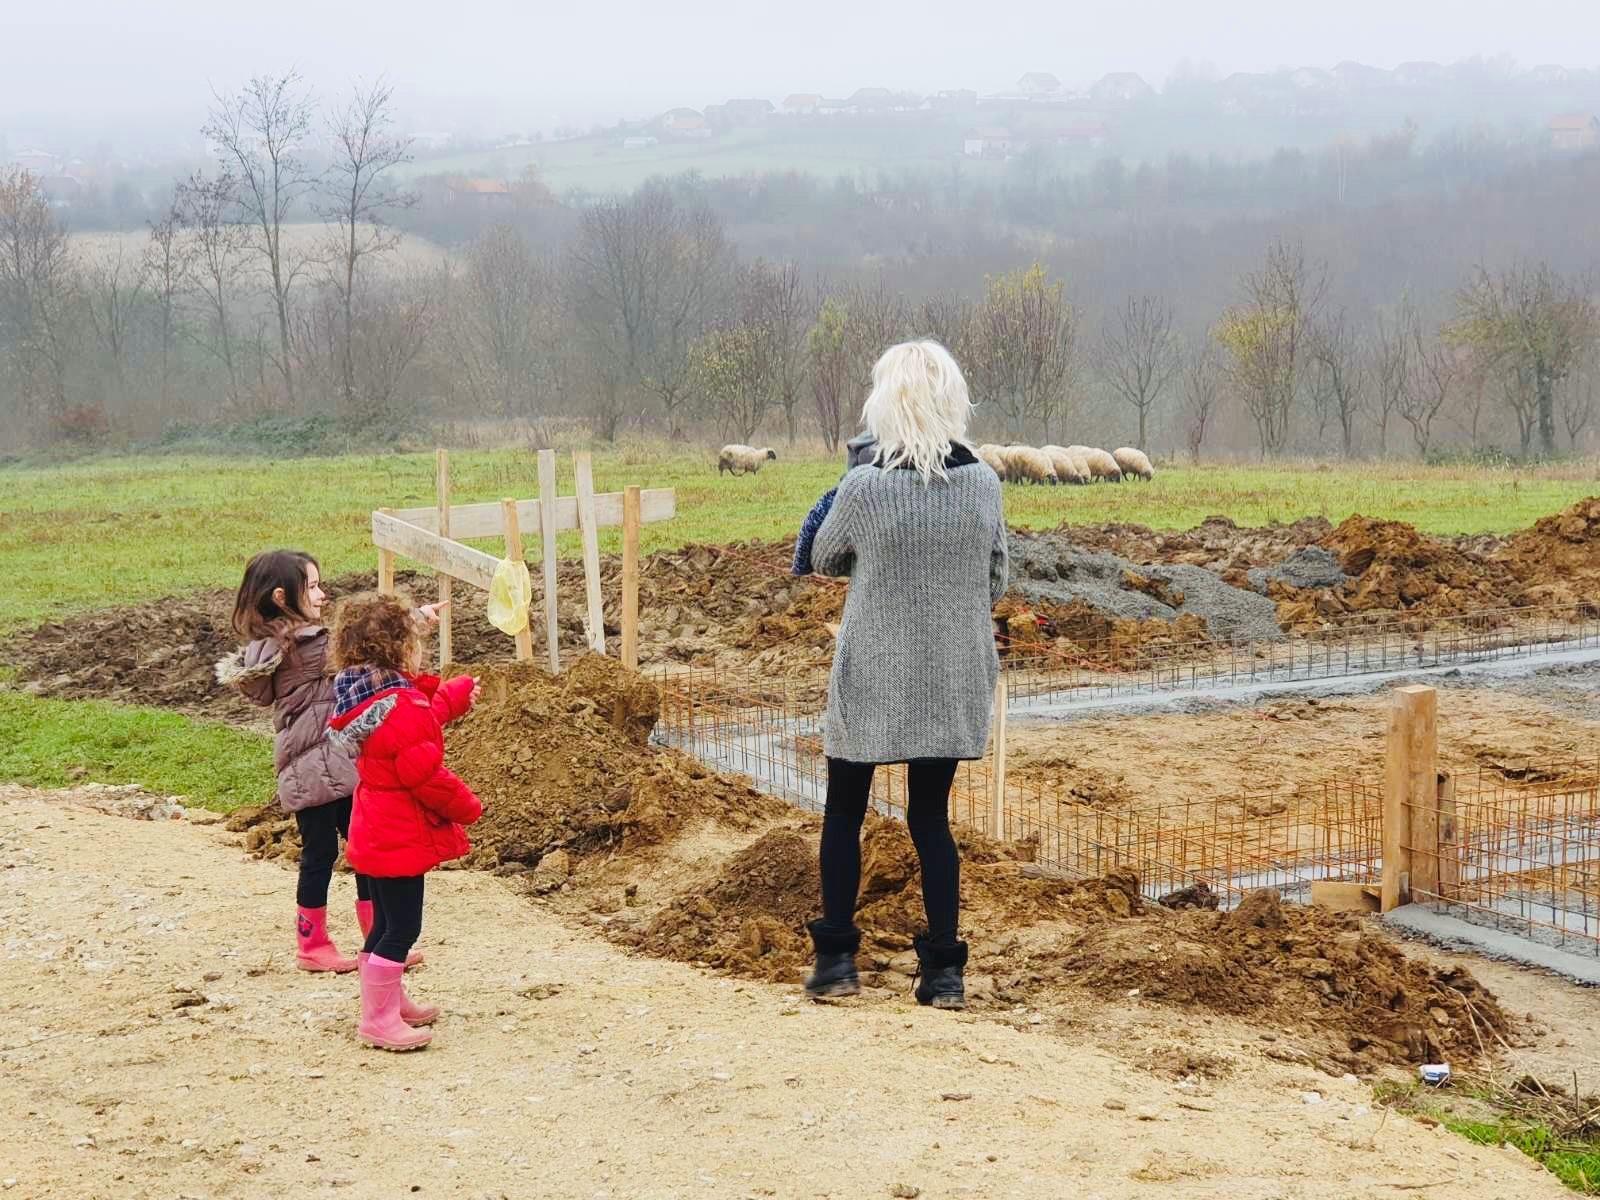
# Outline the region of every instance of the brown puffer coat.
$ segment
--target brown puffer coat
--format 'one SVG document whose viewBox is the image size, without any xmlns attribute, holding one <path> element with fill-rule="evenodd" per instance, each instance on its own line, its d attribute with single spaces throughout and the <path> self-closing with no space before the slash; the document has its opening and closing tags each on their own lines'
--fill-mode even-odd
<svg viewBox="0 0 1600 1200">
<path fill-rule="evenodd" d="M 327 722 L 334 705 L 333 680 L 325 671 L 329 632 L 321 626 L 304 626 L 280 638 L 257 639 L 215 665 L 217 682 L 234 687 L 255 704 L 273 707 L 278 803 L 290 814 L 352 795 L 357 782 L 355 760 L 326 737 Z"/>
</svg>

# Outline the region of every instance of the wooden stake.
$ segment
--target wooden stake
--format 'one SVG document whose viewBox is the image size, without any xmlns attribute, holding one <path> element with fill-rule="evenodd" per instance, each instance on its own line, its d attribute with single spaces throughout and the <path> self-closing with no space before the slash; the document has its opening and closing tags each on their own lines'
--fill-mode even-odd
<svg viewBox="0 0 1600 1200">
<path fill-rule="evenodd" d="M 1006 837 L 1006 725 L 1008 690 L 1005 673 L 1002 669 L 997 678 L 994 693 L 994 710 L 992 726 L 993 756 L 992 789 L 990 819 L 990 835 L 999 841 Z"/>
<path fill-rule="evenodd" d="M 377 590 L 383 594 L 395 594 L 395 555 L 393 551 L 380 548 L 378 556 L 378 575 Z M 390 515 L 393 511 L 388 508 L 379 508 L 379 512 L 385 515 Z"/>
<path fill-rule="evenodd" d="M 590 649 L 597 654 L 605 654 L 605 637 L 599 568 L 597 531 L 595 517 L 591 454 L 587 451 L 575 451 L 573 457 L 587 599 L 587 624 Z"/>
<path fill-rule="evenodd" d="M 550 449 L 539 450 L 538 467 L 540 486 L 540 509 L 545 615 L 549 669 L 552 674 L 560 674 L 558 612 L 557 601 L 556 514 L 557 483 L 555 450 Z"/>
<path fill-rule="evenodd" d="M 1460 861 L 1455 848 L 1456 831 L 1455 780 L 1449 773 L 1440 772 L 1437 793 L 1437 843 L 1439 850 L 1438 885 L 1437 892 L 1440 900 L 1454 900 L 1458 894 L 1460 881 Z"/>
<path fill-rule="evenodd" d="M 440 673 L 453 657 L 453 640 L 451 604 L 454 581 L 447 575 L 440 574 L 439 579 L 438 595 L 439 605 L 438 646 Z M 448 451 L 440 447 L 436 453 L 436 484 L 438 511 L 438 533 L 444 538 L 450 538 L 450 485 Z"/>
<path fill-rule="evenodd" d="M 1395 688 L 1389 720 L 1382 836 L 1382 865 L 1380 911 L 1387 912 L 1410 900 L 1411 873 L 1413 869 L 1413 825 L 1424 806 L 1431 811 L 1436 804 L 1437 775 L 1436 690 L 1422 685 Z"/>
<path fill-rule="evenodd" d="M 624 490 L 622 537 L 621 662 L 628 670 L 638 670 L 638 599 L 639 575 L 640 488 L 629 484 Z"/>
<path fill-rule="evenodd" d="M 506 558 L 513 562 L 524 562 L 524 555 L 517 510 L 517 500 L 505 498 L 502 502 L 504 517 L 504 534 L 506 550 Z M 516 658 L 521 661 L 531 660 L 532 656 L 531 633 L 526 622 L 522 629 L 515 634 Z"/>
</svg>

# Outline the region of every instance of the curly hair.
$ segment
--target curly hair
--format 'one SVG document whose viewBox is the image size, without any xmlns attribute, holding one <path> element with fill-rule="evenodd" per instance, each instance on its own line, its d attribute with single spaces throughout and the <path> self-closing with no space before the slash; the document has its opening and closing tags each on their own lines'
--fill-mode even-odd
<svg viewBox="0 0 1600 1200">
<path fill-rule="evenodd" d="M 415 616 L 413 603 L 408 595 L 364 592 L 348 597 L 339 603 L 332 630 L 331 657 L 335 668 L 368 665 L 401 672 L 413 671 L 422 646 L 423 628 Z"/>
</svg>

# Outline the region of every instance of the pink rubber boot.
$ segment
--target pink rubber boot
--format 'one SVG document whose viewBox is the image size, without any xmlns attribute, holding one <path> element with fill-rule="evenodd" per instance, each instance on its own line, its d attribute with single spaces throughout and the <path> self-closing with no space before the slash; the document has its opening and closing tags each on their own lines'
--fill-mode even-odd
<svg viewBox="0 0 1600 1200">
<path fill-rule="evenodd" d="M 372 900 L 358 900 L 356 902 L 356 910 L 359 926 L 364 940 L 370 933 L 374 920 Z M 405 965 L 408 969 L 423 962 L 424 958 L 421 952 L 413 950 L 408 953 Z"/>
<path fill-rule="evenodd" d="M 297 943 L 297 965 L 299 969 L 311 972 L 327 972 L 344 973 L 357 969 L 357 960 L 341 956 L 326 932 L 326 907 L 314 908 L 298 907 L 296 929 Z"/>
<path fill-rule="evenodd" d="M 361 965 L 361 1018 L 358 1027 L 358 1039 L 366 1045 L 390 1051 L 406 1051 L 425 1047 L 431 1040 L 431 1030 L 410 1027 L 401 1017 L 403 964 L 369 954 Z"/>
<path fill-rule="evenodd" d="M 437 1005 L 423 1005 L 413 1002 L 406 993 L 402 982 L 400 993 L 400 1016 L 408 1025 L 417 1026 L 431 1025 L 438 1017 L 441 1011 Z M 365 952 L 360 952 L 357 957 L 364 969 L 371 956 Z"/>
</svg>

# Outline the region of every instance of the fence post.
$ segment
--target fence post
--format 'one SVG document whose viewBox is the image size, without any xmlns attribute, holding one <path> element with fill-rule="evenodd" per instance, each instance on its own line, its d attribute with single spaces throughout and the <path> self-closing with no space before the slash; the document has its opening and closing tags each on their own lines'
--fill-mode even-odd
<svg viewBox="0 0 1600 1200">
<path fill-rule="evenodd" d="M 623 498 L 622 547 L 621 646 L 621 659 L 623 666 L 630 670 L 638 670 L 638 608 L 640 515 L 641 503 L 640 488 L 634 484 L 625 487 Z"/>
<path fill-rule="evenodd" d="M 558 675 L 560 671 L 557 592 L 556 505 L 557 495 L 556 458 L 554 449 L 541 449 L 538 458 L 538 470 L 540 486 L 540 513 L 542 548 L 545 614 L 549 669 L 552 675 Z"/>
<path fill-rule="evenodd" d="M 1455 778 L 1446 772 L 1440 772 L 1438 776 L 1437 799 L 1437 841 L 1439 861 L 1437 894 L 1441 900 L 1450 901 L 1457 897 L 1460 880 L 1460 861 L 1456 851 Z"/>
<path fill-rule="evenodd" d="M 1002 840 L 1006 835 L 1006 729 L 1008 690 L 1006 673 L 1003 669 L 998 674 L 994 692 L 993 738 L 994 760 L 989 831 L 993 839 Z"/>
<path fill-rule="evenodd" d="M 512 498 L 502 499 L 502 506 L 506 557 L 513 562 L 524 562 L 524 556 L 516 500 Z M 531 632 L 527 622 L 515 635 L 516 659 L 523 661 L 530 660 L 532 656 Z"/>
<path fill-rule="evenodd" d="M 395 593 L 395 552 L 380 548 L 378 554 L 377 590 L 383 594 L 389 595 Z M 378 510 L 385 515 L 392 515 L 392 509 L 385 507 Z"/>
<path fill-rule="evenodd" d="M 438 636 L 439 662 L 441 673 L 453 656 L 453 637 L 451 607 L 453 582 L 450 576 L 440 573 L 438 586 L 439 614 Z M 440 447 L 436 453 L 436 485 L 438 512 L 437 531 L 441 537 L 449 538 L 450 534 L 450 487 L 448 451 Z"/>
<path fill-rule="evenodd" d="M 605 655 L 605 636 L 601 593 L 591 454 L 587 451 L 575 451 L 573 455 L 578 524 L 580 528 L 586 589 L 586 622 L 590 649 L 596 654 Z"/>
<path fill-rule="evenodd" d="M 1425 823 L 1420 817 L 1425 809 L 1431 816 L 1437 803 L 1436 690 L 1423 685 L 1395 688 L 1388 725 L 1385 789 L 1382 831 L 1382 864 L 1380 911 L 1387 912 L 1409 901 L 1415 842 L 1413 826 Z M 1433 878 L 1437 882 L 1436 859 Z"/>
</svg>

